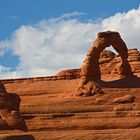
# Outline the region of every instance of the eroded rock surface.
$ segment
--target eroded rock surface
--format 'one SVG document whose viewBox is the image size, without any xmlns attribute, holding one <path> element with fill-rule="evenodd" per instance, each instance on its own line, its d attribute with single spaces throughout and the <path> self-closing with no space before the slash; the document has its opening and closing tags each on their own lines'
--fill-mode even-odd
<svg viewBox="0 0 140 140">
<path fill-rule="evenodd" d="M 0 116 L 2 120 L 6 122 L 7 126 L 6 130 L 7 129 L 17 129 L 26 130 L 26 126 L 24 121 L 22 117 L 19 112 L 19 108 L 21 99 L 20 98 L 17 94 L 7 93 L 5 88 L 3 84 L 1 82 L 0 85 Z"/>
<path fill-rule="evenodd" d="M 126 95 L 122 97 L 115 98 L 113 102 L 116 103 L 133 103 L 136 97 L 131 95 Z"/>
</svg>

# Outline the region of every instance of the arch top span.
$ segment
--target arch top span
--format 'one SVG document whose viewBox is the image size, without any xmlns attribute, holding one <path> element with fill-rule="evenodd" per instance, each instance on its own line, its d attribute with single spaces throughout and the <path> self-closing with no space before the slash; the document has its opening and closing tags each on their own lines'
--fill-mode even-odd
<svg viewBox="0 0 140 140">
<path fill-rule="evenodd" d="M 118 53 L 120 56 L 122 61 L 121 62 L 120 66 L 121 72 L 119 73 L 120 75 L 129 76 L 134 74 L 132 72 L 130 66 L 127 60 L 128 56 L 128 51 L 127 47 L 125 43 L 122 39 L 119 33 L 117 32 L 111 31 L 108 31 L 104 32 L 99 32 L 97 35 L 97 37 L 93 43 L 93 46 L 89 49 L 85 59 L 81 68 L 81 74 L 80 72 L 81 80 L 79 84 L 78 91 L 84 88 L 84 92 L 85 91 L 89 93 L 87 94 L 92 94 L 93 91 L 91 92 L 92 86 L 91 85 L 96 85 L 92 83 L 94 82 L 94 79 L 101 79 L 101 75 L 99 65 L 99 60 L 101 52 L 107 47 L 108 47 L 112 46 Z M 89 86 L 90 85 L 90 89 L 88 86 L 88 89 L 86 88 L 87 84 Z M 82 91 L 83 93 L 83 90 Z M 90 90 L 90 93 L 89 92 Z"/>
<path fill-rule="evenodd" d="M 98 48 L 100 54 L 106 47 L 110 47 L 111 46 L 116 50 L 123 60 L 128 58 L 128 51 L 127 47 L 125 43 L 122 39 L 119 33 L 117 32 L 111 31 L 108 31 L 104 32 L 99 32 L 97 35 L 97 37 L 93 44 L 93 48 L 94 47 Z"/>
</svg>

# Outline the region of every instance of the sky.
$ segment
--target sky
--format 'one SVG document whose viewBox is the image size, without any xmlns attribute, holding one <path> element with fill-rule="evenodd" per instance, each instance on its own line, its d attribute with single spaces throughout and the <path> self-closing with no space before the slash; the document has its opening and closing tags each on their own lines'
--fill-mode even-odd
<svg viewBox="0 0 140 140">
<path fill-rule="evenodd" d="M 139 0 L 119 0 L 0 0 L 0 78 L 5 79 L 10 78 L 33 77 L 53 75 L 62 69 L 77 68 L 81 66 L 84 58 L 88 50 L 91 46 L 96 37 L 96 34 L 100 31 L 104 31 L 111 30 L 119 32 L 129 48 L 136 48 L 140 49 L 140 44 L 139 40 L 140 32 L 140 4 Z"/>
</svg>

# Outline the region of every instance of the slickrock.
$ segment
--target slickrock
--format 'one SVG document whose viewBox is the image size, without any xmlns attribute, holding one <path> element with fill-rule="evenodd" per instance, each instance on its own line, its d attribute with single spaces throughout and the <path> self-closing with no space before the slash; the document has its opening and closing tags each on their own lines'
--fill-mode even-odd
<svg viewBox="0 0 140 140">
<path fill-rule="evenodd" d="M 136 97 L 131 95 L 125 95 L 125 96 L 117 98 L 116 97 L 113 101 L 113 103 L 130 103 L 134 102 L 134 101 Z"/>
</svg>

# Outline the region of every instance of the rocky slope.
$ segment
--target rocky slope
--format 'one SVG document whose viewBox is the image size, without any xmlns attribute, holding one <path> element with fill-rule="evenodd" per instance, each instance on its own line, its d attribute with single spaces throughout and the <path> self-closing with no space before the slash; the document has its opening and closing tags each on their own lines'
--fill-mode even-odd
<svg viewBox="0 0 140 140">
<path fill-rule="evenodd" d="M 13 79 L 1 80 L 4 84 L 8 93 L 15 93 L 19 95 L 21 99 L 20 111 L 24 119 L 25 119 L 28 130 L 27 132 L 22 131 L 18 130 L 0 130 L 0 139 L 8 140 L 6 139 L 15 140 L 17 139 L 22 140 L 46 140 L 61 139 L 66 140 L 71 139 L 90 140 L 139 140 L 140 136 L 139 131 L 140 133 L 140 52 L 136 49 L 129 49 L 129 57 L 128 59 L 135 77 L 118 77 L 117 69 L 121 58 L 110 51 L 105 51 L 101 54 L 100 59 L 101 78 L 104 82 L 100 84 L 102 84 L 102 88 L 104 92 L 102 95 L 96 94 L 98 95 L 87 97 L 75 97 L 73 96 L 78 86 L 80 69 L 64 70 L 60 72 L 55 76 L 47 77 L 30 78 L 18 79 Z M 3 126 L 3 121 L 0 121 L 0 126 Z"/>
</svg>

